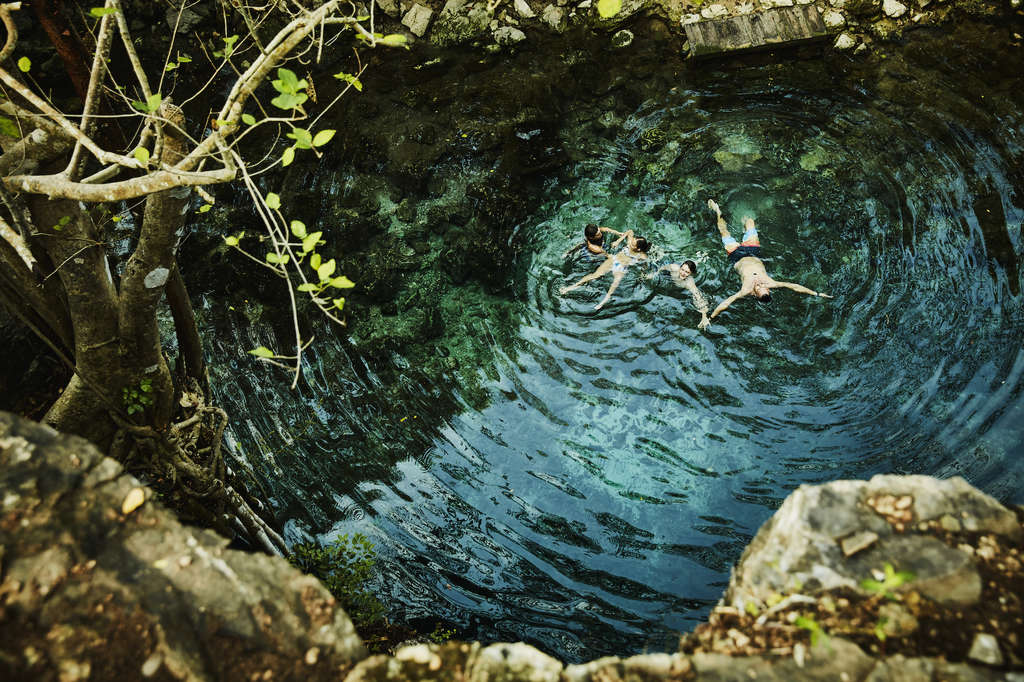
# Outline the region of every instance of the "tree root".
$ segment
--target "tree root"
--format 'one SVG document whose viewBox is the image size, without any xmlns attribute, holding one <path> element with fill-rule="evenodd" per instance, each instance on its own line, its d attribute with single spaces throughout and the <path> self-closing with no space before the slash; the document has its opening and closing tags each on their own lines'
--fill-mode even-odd
<svg viewBox="0 0 1024 682">
<path fill-rule="evenodd" d="M 179 420 L 171 424 L 166 432 L 128 422 L 115 414 L 111 415 L 119 428 L 113 440 L 110 452 L 112 456 L 166 495 L 166 501 L 181 513 L 229 535 L 237 531 L 252 544 L 271 554 L 288 555 L 288 550 L 284 540 L 253 508 L 251 504 L 228 482 L 229 474 L 220 446 L 229 417 L 223 409 L 205 404 L 205 398 L 194 379 L 179 401 L 182 413 Z"/>
</svg>

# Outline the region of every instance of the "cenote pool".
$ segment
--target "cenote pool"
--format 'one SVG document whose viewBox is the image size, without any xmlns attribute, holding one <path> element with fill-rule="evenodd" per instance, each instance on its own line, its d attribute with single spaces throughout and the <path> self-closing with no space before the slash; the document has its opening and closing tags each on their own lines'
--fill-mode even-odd
<svg viewBox="0 0 1024 682">
<path fill-rule="evenodd" d="M 238 462 L 262 481 L 291 540 L 364 532 L 378 547 L 381 575 L 374 588 L 397 619 L 450 622 L 467 638 L 529 642 L 568 661 L 674 648 L 678 634 L 698 624 L 717 601 L 744 546 L 787 494 L 801 484 L 895 472 L 963 477 L 1003 501 L 1024 502 L 1024 314 L 1019 267 L 1024 209 L 1024 99 L 1021 52 L 1003 54 L 998 62 L 930 36 L 911 40 L 885 63 L 819 61 L 695 70 L 630 102 L 603 92 L 579 103 L 597 113 L 515 131 L 523 139 L 544 134 L 567 150 L 566 160 L 542 185 L 508 244 L 517 252 L 511 286 L 497 296 L 452 283 L 444 343 L 423 339 L 452 364 L 450 375 L 428 374 L 401 352 L 371 362 L 335 331 L 320 327 L 308 358 L 307 383 L 290 392 L 288 376 L 248 361 L 243 350 L 276 339 L 254 315 L 228 314 L 204 296 L 206 312 L 220 331 L 210 350 L 220 399 L 234 419 L 228 438 Z M 715 197 L 736 233 L 744 214 L 757 219 L 769 274 L 835 295 L 827 301 L 780 290 L 769 306 L 741 299 L 702 334 L 687 294 L 667 279 L 631 270 L 607 308 L 594 312 L 608 278 L 561 297 L 557 291 L 598 264 L 562 256 L 591 221 L 648 236 L 656 265 L 691 258 L 699 263 L 698 284 L 715 305 L 738 288 L 705 202 Z"/>
</svg>

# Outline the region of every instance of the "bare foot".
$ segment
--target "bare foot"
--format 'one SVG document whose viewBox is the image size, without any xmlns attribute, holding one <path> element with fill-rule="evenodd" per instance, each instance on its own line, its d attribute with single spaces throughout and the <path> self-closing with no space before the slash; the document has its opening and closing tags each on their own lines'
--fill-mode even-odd
<svg viewBox="0 0 1024 682">
<path fill-rule="evenodd" d="M 721 216 L 720 206 L 712 199 L 708 199 L 708 207 L 718 215 Z"/>
</svg>

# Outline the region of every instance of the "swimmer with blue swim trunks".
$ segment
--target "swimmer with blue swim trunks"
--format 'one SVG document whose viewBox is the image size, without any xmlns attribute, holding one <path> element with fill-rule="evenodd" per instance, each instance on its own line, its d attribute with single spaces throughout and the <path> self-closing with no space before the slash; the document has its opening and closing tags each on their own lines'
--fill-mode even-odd
<svg viewBox="0 0 1024 682">
<path fill-rule="evenodd" d="M 647 260 L 647 253 L 650 248 L 650 244 L 644 237 L 635 237 L 632 229 L 625 231 L 612 245 L 613 248 L 618 246 L 623 240 L 627 240 L 627 247 L 613 255 L 609 255 L 603 263 L 592 273 L 583 277 L 575 284 L 561 288 L 559 293 L 564 294 L 577 288 L 588 282 L 612 272 L 613 280 L 604 298 L 595 306 L 595 310 L 599 310 L 608 302 L 624 276 L 628 266 Z"/>
<path fill-rule="evenodd" d="M 730 234 L 717 202 L 709 199 L 708 206 L 717 215 L 717 225 L 728 257 L 741 279 L 741 286 L 740 290 L 720 303 L 709 317 L 713 319 L 738 299 L 751 294 L 764 303 L 771 301 L 770 288 L 787 288 L 797 292 L 824 298 L 832 298 L 832 296 L 812 290 L 799 284 L 777 281 L 767 275 L 761 256 L 761 247 L 754 221 L 749 217 L 743 217 L 744 231 L 742 242 L 737 242 Z"/>
</svg>

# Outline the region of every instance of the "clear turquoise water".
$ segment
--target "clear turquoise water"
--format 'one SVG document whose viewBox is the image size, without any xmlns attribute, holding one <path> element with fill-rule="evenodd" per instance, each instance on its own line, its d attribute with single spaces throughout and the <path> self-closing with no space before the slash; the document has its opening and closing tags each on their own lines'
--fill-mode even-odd
<svg viewBox="0 0 1024 682">
<path fill-rule="evenodd" d="M 464 636 L 488 640 L 526 640 L 569 660 L 674 648 L 678 633 L 694 627 L 718 599 L 744 546 L 783 498 L 800 484 L 894 472 L 960 475 L 1004 501 L 1022 501 L 1024 422 L 1021 280 L 1023 96 L 1001 80 L 962 79 L 957 63 L 894 63 L 869 82 L 834 77 L 825 66 L 765 67 L 705 75 L 645 101 L 608 134 L 588 123 L 558 131 L 574 160 L 538 199 L 536 213 L 517 229 L 522 250 L 511 300 L 493 301 L 469 291 L 453 292 L 452 305 L 478 297 L 459 319 L 461 343 L 487 358 L 472 380 L 433 381 L 395 355 L 402 379 L 384 386 L 376 369 L 324 330 L 310 354 L 309 385 L 291 394 L 283 377 L 248 363 L 239 351 L 266 341 L 267 330 L 236 317 L 212 350 L 223 371 L 238 370 L 219 390 L 233 417 L 232 446 L 264 482 L 285 519 L 290 538 L 363 532 L 377 543 L 384 572 L 376 588 L 398 618 L 441 618 L 456 624 Z M 668 278 L 644 279 L 630 271 L 609 307 L 593 312 L 609 279 L 561 297 L 556 291 L 597 264 L 561 259 L 588 221 L 635 230 L 653 241 L 658 263 L 693 258 L 701 264 L 697 280 L 714 305 L 737 288 L 705 201 L 717 198 L 734 229 L 746 213 L 757 219 L 770 275 L 834 294 L 828 301 L 782 291 L 768 307 L 746 299 L 734 304 L 706 334 L 696 330 L 698 315 Z"/>
</svg>

